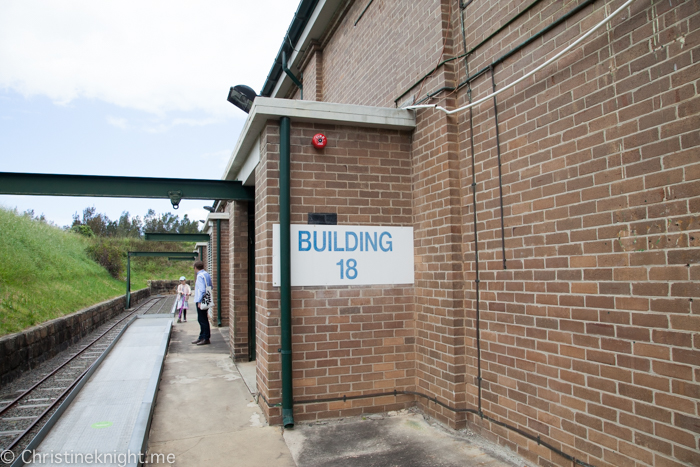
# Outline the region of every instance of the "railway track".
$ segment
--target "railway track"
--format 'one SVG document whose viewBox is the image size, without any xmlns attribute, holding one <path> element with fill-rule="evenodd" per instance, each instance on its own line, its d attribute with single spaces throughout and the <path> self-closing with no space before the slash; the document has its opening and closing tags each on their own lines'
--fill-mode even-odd
<svg viewBox="0 0 700 467">
<path fill-rule="evenodd" d="M 168 297 L 155 297 L 127 312 L 88 343 L 77 346 L 77 351 L 57 367 L 43 375 L 27 389 L 23 389 L 5 395 L 0 402 L 0 452 L 13 451 L 14 455 L 6 458 L 16 458 L 27 446 L 37 433 L 41 429 L 71 391 L 80 381 L 135 315 L 163 309 L 163 302 L 169 302 Z M 0 457 L 0 463 L 5 464 L 4 455 Z"/>
<path fill-rule="evenodd" d="M 164 297 L 164 299 L 160 301 L 156 304 L 148 309 L 142 314 L 167 314 L 171 313 L 174 303 L 176 296 L 174 295 L 169 295 Z"/>
</svg>

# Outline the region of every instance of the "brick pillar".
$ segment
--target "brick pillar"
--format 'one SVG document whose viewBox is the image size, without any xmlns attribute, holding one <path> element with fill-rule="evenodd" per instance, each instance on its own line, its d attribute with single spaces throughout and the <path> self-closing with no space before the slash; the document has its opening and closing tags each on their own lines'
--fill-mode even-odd
<svg viewBox="0 0 700 467">
<path fill-rule="evenodd" d="M 279 289 L 272 285 L 272 225 L 279 222 L 279 125 L 270 121 L 261 135 L 260 161 L 256 169 L 255 214 L 255 256 L 257 349 L 256 353 L 257 369 L 257 388 L 264 400 L 259 403 L 269 423 L 274 425 L 282 422 L 280 407 L 270 407 L 265 400 L 272 404 L 281 403 L 281 367 L 280 354 L 276 351 L 280 347 L 279 310 Z"/>
<path fill-rule="evenodd" d="M 229 221 L 223 218 L 221 221 L 221 287 L 221 314 L 222 326 L 228 326 L 229 321 L 230 295 L 228 285 L 230 281 L 229 276 L 230 267 L 229 258 Z M 220 285 L 217 281 L 217 230 L 216 223 L 219 221 L 214 219 L 211 237 L 211 266 L 209 272 L 212 278 L 213 288 L 213 298 L 215 306 L 212 310 L 210 321 L 213 326 L 216 326 L 218 322 L 217 317 L 217 291 Z"/>
<path fill-rule="evenodd" d="M 459 147 L 457 118 L 437 111 L 418 112 L 416 130 L 413 136 L 413 177 L 414 228 L 416 244 L 416 379 L 417 391 L 428 394 L 453 407 L 467 408 L 467 349 L 465 343 L 465 329 L 466 315 L 464 285 L 464 276 L 462 198 L 463 190 Z M 456 413 L 441 406 L 418 399 L 419 406 L 427 413 L 454 428 L 465 427 L 466 419 L 463 413 Z M 450 51 L 453 42 L 449 33 L 449 21 L 459 21 L 452 16 L 449 2 L 442 1 L 442 23 L 445 49 Z M 456 63 L 447 63 L 434 78 L 443 86 L 455 86 Z M 440 103 L 451 109 L 455 106 L 454 96 L 448 96 Z"/>
<path fill-rule="evenodd" d="M 235 361 L 248 361 L 249 354 L 248 329 L 248 240 L 248 202 L 231 202 L 227 207 L 230 217 L 228 222 L 231 241 L 228 244 L 230 263 L 229 288 L 231 296 L 230 305 L 227 311 L 229 318 L 229 326 L 231 354 Z"/>
</svg>

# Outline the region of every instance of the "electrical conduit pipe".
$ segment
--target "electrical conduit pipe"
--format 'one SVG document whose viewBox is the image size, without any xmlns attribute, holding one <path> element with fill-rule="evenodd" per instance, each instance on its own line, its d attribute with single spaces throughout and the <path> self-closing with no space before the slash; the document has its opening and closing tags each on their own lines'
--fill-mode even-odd
<svg viewBox="0 0 700 467">
<path fill-rule="evenodd" d="M 437 105 L 416 105 L 404 107 L 406 109 L 414 110 L 424 108 L 434 108 L 442 111 L 448 114 L 454 114 L 477 106 L 493 98 L 499 94 L 515 86 L 557 60 L 577 46 L 591 35 L 597 30 L 624 10 L 634 2 L 634 0 L 627 0 L 624 4 L 597 24 L 571 44 L 551 58 L 513 82 L 494 92 L 486 96 L 471 103 L 456 109 L 449 110 Z"/>
</svg>

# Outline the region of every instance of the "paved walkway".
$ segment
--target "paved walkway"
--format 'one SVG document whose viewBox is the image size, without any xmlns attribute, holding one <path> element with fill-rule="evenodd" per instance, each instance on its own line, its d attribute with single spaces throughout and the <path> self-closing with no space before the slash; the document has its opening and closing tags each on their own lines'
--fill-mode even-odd
<svg viewBox="0 0 700 467">
<path fill-rule="evenodd" d="M 189 322 L 175 324 L 172 331 L 169 353 L 166 358 L 149 438 L 149 453 L 174 454 L 175 463 L 169 464 L 161 459 L 155 465 L 226 467 L 296 466 L 291 454 L 284 440 L 280 427 L 267 426 L 265 419 L 229 356 L 229 350 L 219 329 L 212 328 L 212 344 L 207 346 L 196 346 L 189 343 L 197 338 L 199 331 L 195 313 L 188 313 Z"/>
<path fill-rule="evenodd" d="M 387 414 L 299 424 L 292 430 L 267 426 L 264 416 L 251 395 L 255 390 L 255 362 L 235 366 L 230 358 L 225 329 L 212 328 L 212 344 L 207 346 L 192 345 L 200 330 L 195 316 L 190 316 L 189 323 L 174 323 L 169 351 L 166 358 L 149 438 L 149 454 L 174 455 L 174 463 L 169 464 L 162 457 L 155 465 L 195 466 L 280 467 L 294 466 L 305 467 L 393 466 L 410 467 L 440 466 L 445 467 L 521 467 L 527 464 L 499 446 L 492 445 L 469 433 L 446 430 L 416 411 L 407 410 Z"/>
</svg>

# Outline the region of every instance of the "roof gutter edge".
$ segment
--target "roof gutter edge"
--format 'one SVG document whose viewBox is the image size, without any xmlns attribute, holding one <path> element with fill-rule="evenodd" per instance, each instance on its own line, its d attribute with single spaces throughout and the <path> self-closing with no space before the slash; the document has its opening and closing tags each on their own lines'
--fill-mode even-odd
<svg viewBox="0 0 700 467">
<path fill-rule="evenodd" d="M 270 97 L 282 73 L 282 53 L 287 52 L 288 56 L 291 56 L 291 52 L 296 46 L 298 41 L 312 16 L 312 14 L 316 7 L 319 0 L 301 0 L 290 25 L 285 35 L 282 43 L 260 93 L 264 97 Z"/>
</svg>

